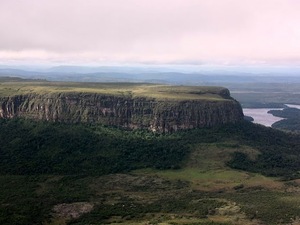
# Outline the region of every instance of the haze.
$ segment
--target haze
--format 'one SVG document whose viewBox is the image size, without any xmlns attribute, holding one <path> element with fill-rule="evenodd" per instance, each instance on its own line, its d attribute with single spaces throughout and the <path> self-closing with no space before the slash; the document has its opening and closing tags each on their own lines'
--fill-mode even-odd
<svg viewBox="0 0 300 225">
<path fill-rule="evenodd" d="M 25 1 L 11 0 L 1 0 L 0 5 L 0 64 L 15 63 L 54 63 L 61 64 L 65 63 L 96 64 L 131 64 L 135 63 L 148 64 L 191 64 L 198 65 L 202 64 L 231 65 L 288 65 L 298 66 L 300 62 L 300 1 L 296 0 L 153 0 L 106 0 L 29 0 Z"/>
</svg>

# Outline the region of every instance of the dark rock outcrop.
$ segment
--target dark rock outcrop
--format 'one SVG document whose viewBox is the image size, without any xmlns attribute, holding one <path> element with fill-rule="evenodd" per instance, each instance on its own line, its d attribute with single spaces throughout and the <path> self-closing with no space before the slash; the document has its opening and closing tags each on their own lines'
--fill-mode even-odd
<svg viewBox="0 0 300 225">
<path fill-rule="evenodd" d="M 85 93 L 62 93 L 40 94 L 26 94 L 0 98 L 0 118 L 11 118 L 18 117 L 59 122 L 76 123 L 82 122 L 87 123 L 98 123 L 133 129 L 140 128 L 160 132 L 173 132 L 179 130 L 203 127 L 209 127 L 229 123 L 234 123 L 243 119 L 243 113 L 240 104 L 231 98 L 228 90 L 223 93 L 224 100 L 183 100 L 179 101 L 173 100 L 161 100 L 152 98 L 140 97 L 126 97 L 110 95 Z"/>
</svg>

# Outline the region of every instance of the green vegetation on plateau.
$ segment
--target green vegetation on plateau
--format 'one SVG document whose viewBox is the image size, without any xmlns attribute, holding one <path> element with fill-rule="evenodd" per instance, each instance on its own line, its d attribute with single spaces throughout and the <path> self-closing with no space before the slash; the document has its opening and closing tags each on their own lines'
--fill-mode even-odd
<svg viewBox="0 0 300 225">
<path fill-rule="evenodd" d="M 157 84 L 135 83 L 87 83 L 65 82 L 34 81 L 30 80 L 25 82 L 17 80 L 10 81 L 10 80 L 2 78 L 0 81 L 0 97 L 7 96 L 20 95 L 33 93 L 37 94 L 58 93 L 65 93 L 67 92 L 72 93 L 76 92 L 81 93 L 94 93 L 108 95 L 113 95 L 129 97 L 143 97 L 159 99 L 186 100 L 214 100 L 216 101 L 225 100 L 229 97 L 229 93 L 227 93 L 227 89 L 220 87 L 212 87 L 206 86 L 202 87 L 196 86 L 173 86 Z"/>
<path fill-rule="evenodd" d="M 180 224 L 221 225 L 246 224 L 250 225 L 263 224 L 291 224 L 299 214 L 300 199 L 297 193 L 300 189 L 299 175 L 300 167 L 300 135 L 293 135 L 245 122 L 238 124 L 212 128 L 191 130 L 167 135 L 157 134 L 145 131 L 128 131 L 96 125 L 68 124 L 44 122 L 35 122 L 28 120 L 12 119 L 0 121 L 0 224 L 128 224 L 139 225 L 147 223 L 152 224 Z M 79 213 L 79 218 L 70 216 L 70 208 L 73 213 Z M 81 215 L 80 209 L 93 207 Z"/>
</svg>

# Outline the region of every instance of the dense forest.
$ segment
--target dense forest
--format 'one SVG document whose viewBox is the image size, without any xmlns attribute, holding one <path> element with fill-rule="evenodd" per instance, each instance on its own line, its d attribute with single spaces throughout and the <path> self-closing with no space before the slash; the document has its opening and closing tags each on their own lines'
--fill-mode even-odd
<svg viewBox="0 0 300 225">
<path fill-rule="evenodd" d="M 99 175 L 124 171 L 128 171 L 134 169 L 149 167 L 164 169 L 173 168 L 178 168 L 181 161 L 188 152 L 188 148 L 179 140 L 175 142 L 173 136 L 164 136 L 151 133 L 122 131 L 118 129 L 108 128 L 101 126 L 59 124 L 43 122 L 35 122 L 27 120 L 0 120 L 0 144 L 1 148 L 0 159 L 1 160 L 0 169 L 1 174 L 29 175 L 40 174 L 65 174 Z"/>
<path fill-rule="evenodd" d="M 287 133 L 258 125 L 245 121 L 240 123 L 211 128 L 197 129 L 169 134 L 159 134 L 141 130 L 131 131 L 97 125 L 52 123 L 19 119 L 0 120 L 0 191 L 0 224 L 20 225 L 25 224 L 46 224 L 53 219 L 52 212 L 53 206 L 61 203 L 84 202 L 98 202 L 95 210 L 78 220 L 70 220 L 67 224 L 91 224 L 98 220 L 98 225 L 115 215 L 125 220 L 140 217 L 146 218 L 149 212 L 156 214 L 163 213 L 174 213 L 180 215 L 189 212 L 198 218 L 205 218 L 207 214 L 214 212 L 215 207 L 222 207 L 223 203 L 215 199 L 207 200 L 208 196 L 231 199 L 243 205 L 247 201 L 253 200 L 253 204 L 259 204 L 255 196 L 260 195 L 266 198 L 266 203 L 258 206 L 264 210 L 259 218 L 272 224 L 284 217 L 287 222 L 290 218 L 289 214 L 280 215 L 276 217 L 270 215 L 273 204 L 279 202 L 280 194 L 271 192 L 249 192 L 245 197 L 242 189 L 240 193 L 233 195 L 225 193 L 190 192 L 190 186 L 188 182 L 177 179 L 173 180 L 165 180 L 156 176 L 133 175 L 128 172 L 138 169 L 150 168 L 160 171 L 167 169 L 176 171 L 186 166 L 185 161 L 193 150 L 195 146 L 205 144 L 223 145 L 233 150 L 231 158 L 226 165 L 232 168 L 279 177 L 287 181 L 300 176 L 300 140 L 299 135 Z M 243 145 L 260 151 L 254 159 L 241 150 Z M 294 205 L 278 210 L 297 215 L 298 205 Z M 249 217 L 257 217 L 256 212 L 251 205 L 246 205 L 245 209 Z M 136 202 L 131 194 L 136 192 L 144 195 L 145 201 Z M 228 223 L 203 222 L 199 224 L 223 225 Z M 115 198 L 119 199 L 116 205 L 109 204 Z M 148 194 L 154 194 L 157 198 L 150 200 Z M 115 188 L 121 188 L 116 192 L 109 192 Z M 129 208 L 124 209 L 124 205 L 130 205 Z M 234 188 L 243 187 L 239 185 Z"/>
<path fill-rule="evenodd" d="M 189 146 L 198 143 L 210 143 L 231 140 L 235 140 L 239 143 L 254 147 L 259 150 L 261 154 L 254 161 L 249 159 L 245 153 L 238 152 L 240 147 L 236 146 L 236 151 L 228 165 L 233 168 L 251 171 L 273 176 L 297 177 L 300 169 L 300 140 L 299 135 L 286 133 L 247 122 L 219 127 L 192 130 L 169 135 L 156 134 L 146 131 L 128 131 L 96 125 L 68 124 L 63 124 L 16 119 L 10 120 L 0 120 L 0 144 L 1 148 L 0 157 L 1 162 L 0 169 L 1 174 L 27 175 L 48 174 L 66 174 L 99 175 L 127 171 L 143 168 L 170 169 L 180 168 L 181 163 L 189 153 Z"/>
</svg>

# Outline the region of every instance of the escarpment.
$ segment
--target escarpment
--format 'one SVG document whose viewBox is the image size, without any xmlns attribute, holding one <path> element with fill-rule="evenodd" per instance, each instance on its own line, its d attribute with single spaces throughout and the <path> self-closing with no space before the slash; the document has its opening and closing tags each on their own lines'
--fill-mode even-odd
<svg viewBox="0 0 300 225">
<path fill-rule="evenodd" d="M 97 93 L 90 93 L 68 92 L 43 94 L 31 93 L 0 97 L 0 118 L 14 118 L 16 117 L 58 122 L 75 123 L 83 122 L 86 123 L 97 123 L 133 129 L 148 129 L 154 131 L 167 133 L 179 130 L 214 126 L 227 123 L 234 123 L 243 119 L 243 113 L 240 104 L 231 98 L 227 89 L 223 89 L 218 95 L 222 99 L 199 99 L 195 98 L 190 100 L 186 99 L 176 100 L 171 98 L 161 99 L 152 97 L 134 96 L 122 96 Z"/>
</svg>

